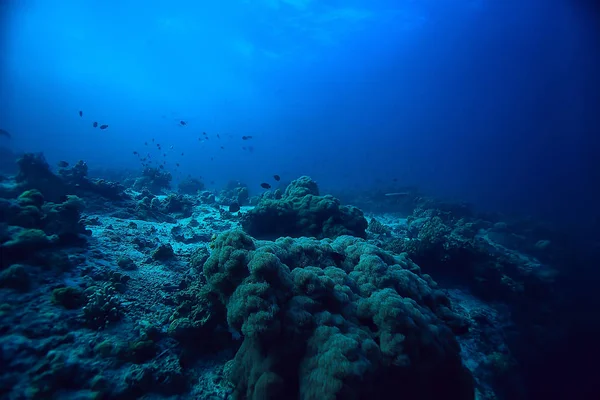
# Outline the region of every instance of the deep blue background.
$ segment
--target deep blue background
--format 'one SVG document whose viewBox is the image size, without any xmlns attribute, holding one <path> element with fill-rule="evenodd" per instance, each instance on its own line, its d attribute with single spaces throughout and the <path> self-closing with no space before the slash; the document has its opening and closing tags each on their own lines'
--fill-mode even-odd
<svg viewBox="0 0 600 400">
<path fill-rule="evenodd" d="M 161 159 L 161 153 L 142 144 L 154 138 L 169 150 L 167 160 L 176 176 L 199 175 L 218 186 L 232 179 L 242 179 L 258 190 L 258 184 L 276 172 L 286 180 L 305 173 L 314 177 L 325 191 L 353 188 L 370 190 L 391 185 L 395 177 L 399 184 L 417 184 L 430 193 L 473 202 L 485 209 L 535 215 L 577 226 L 598 224 L 598 145 L 600 92 L 597 17 L 594 1 L 540 0 L 489 0 L 337 1 L 277 0 L 201 2 L 127 1 L 2 1 L 2 52 L 0 125 L 15 136 L 1 143 L 17 150 L 44 151 L 51 161 L 86 159 L 92 167 L 138 168 L 133 150 Z M 94 119 L 111 126 L 102 132 L 90 126 Z M 252 142 L 241 142 L 241 135 L 254 135 Z M 203 130 L 212 139 L 198 142 Z M 177 125 L 181 118 L 189 123 L 185 128 Z M 250 144 L 254 152 L 241 149 Z"/>
</svg>

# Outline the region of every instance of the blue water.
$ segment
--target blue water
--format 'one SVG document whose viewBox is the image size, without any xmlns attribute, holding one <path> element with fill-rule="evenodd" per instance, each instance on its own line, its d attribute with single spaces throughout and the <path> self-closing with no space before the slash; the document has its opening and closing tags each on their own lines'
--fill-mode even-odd
<svg viewBox="0 0 600 400">
<path fill-rule="evenodd" d="M 593 212 L 598 196 L 593 187 L 598 174 L 592 149 L 599 124 L 595 114 L 598 97 L 598 40 L 594 17 L 582 1 L 363 1 L 341 2 L 264 0 L 255 2 L 225 1 L 208 5 L 203 2 L 91 2 L 65 1 L 55 4 L 38 1 L 3 1 L 2 101 L 1 124 L 14 134 L 15 148 L 44 151 L 50 160 L 83 158 L 95 167 L 138 167 L 132 151 L 146 151 L 143 143 L 151 138 L 188 151 L 180 161 L 182 173 L 199 173 L 207 179 L 219 182 L 235 179 L 258 182 L 276 172 L 288 177 L 307 173 L 329 188 L 357 187 L 371 189 L 397 178 L 400 182 L 419 185 L 441 195 L 457 197 L 495 209 L 573 219 L 573 199 Z M 199 135 L 221 133 L 223 152 L 214 141 L 198 144 Z M 243 152 L 239 139 L 243 135 L 253 135 L 254 153 Z M 90 126 L 94 119 L 111 125 L 102 133 Z M 186 127 L 177 126 L 180 119 L 189 122 Z"/>
<path fill-rule="evenodd" d="M 140 156 L 163 161 L 177 183 L 189 175 L 201 178 L 212 191 L 236 179 L 249 185 L 251 196 L 263 192 L 259 185 L 278 173 L 286 183 L 305 174 L 317 181 L 322 193 L 394 191 L 403 186 L 418 186 L 421 191 L 440 198 L 473 203 L 478 209 L 542 219 L 587 241 L 600 230 L 600 112 L 600 12 L 594 1 L 542 0 L 290 0 L 150 1 L 4 0 L 0 2 L 0 127 L 11 133 L 11 139 L 0 136 L 0 145 L 16 152 L 43 152 L 49 162 L 86 160 L 92 175 L 107 170 L 140 170 Z M 93 122 L 109 125 L 104 131 L 93 127 Z"/>
</svg>

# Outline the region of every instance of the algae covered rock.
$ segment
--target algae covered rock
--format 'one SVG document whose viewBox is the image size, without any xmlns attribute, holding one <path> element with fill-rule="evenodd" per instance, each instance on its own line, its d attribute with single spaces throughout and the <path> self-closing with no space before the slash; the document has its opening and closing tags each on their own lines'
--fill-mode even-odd
<svg viewBox="0 0 600 400">
<path fill-rule="evenodd" d="M 161 244 L 153 251 L 152 255 L 152 259 L 156 261 L 167 261 L 175 257 L 175 254 L 173 248 L 170 244 L 166 243 L 168 244 Z"/>
</svg>

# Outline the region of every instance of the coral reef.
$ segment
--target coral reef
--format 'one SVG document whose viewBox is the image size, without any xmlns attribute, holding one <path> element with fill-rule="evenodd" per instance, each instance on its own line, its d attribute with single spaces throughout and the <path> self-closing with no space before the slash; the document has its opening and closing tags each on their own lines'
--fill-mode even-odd
<svg viewBox="0 0 600 400">
<path fill-rule="evenodd" d="M 188 177 L 178 183 L 178 192 L 181 194 L 193 196 L 197 196 L 199 192 L 203 191 L 205 187 L 204 183 L 200 179 Z"/>
<path fill-rule="evenodd" d="M 470 375 L 461 363 L 459 347 L 452 332 L 442 320 L 452 315 L 448 298 L 434 288 L 435 284 L 429 277 L 420 276 L 410 261 L 387 254 L 359 239 L 343 236 L 332 242 L 301 239 L 296 242 L 284 239 L 276 242 L 255 244 L 252 238 L 239 231 L 232 231 L 219 236 L 213 243 L 213 253 L 203 267 L 210 290 L 225 308 L 226 320 L 229 328 L 243 336 L 242 345 L 229 366 L 229 378 L 235 386 L 235 394 L 241 398 L 292 398 L 298 393 L 301 399 L 381 396 L 391 393 L 399 386 L 403 387 L 404 398 L 475 398 Z M 301 251 L 307 259 L 298 259 L 292 255 Z M 338 264 L 331 258 L 333 254 L 340 254 Z"/>
<path fill-rule="evenodd" d="M 402 237 L 391 238 L 383 243 L 384 248 L 397 253 L 407 252 L 413 260 L 428 272 L 436 275 L 438 279 L 449 277 L 454 280 L 461 279 L 465 282 L 479 295 L 490 300 L 522 301 L 534 293 L 538 296 L 545 292 L 547 296 L 551 295 L 553 282 L 558 272 L 549 265 L 542 263 L 531 254 L 540 240 L 527 244 L 527 236 L 514 233 L 503 223 L 496 223 L 479 218 L 465 205 L 448 205 L 443 203 L 437 204 L 429 200 L 414 210 L 407 220 L 406 235 Z"/>
<path fill-rule="evenodd" d="M 336 199 L 331 196 L 320 196 L 316 182 L 308 177 L 302 177 L 289 184 L 280 200 L 263 197 L 256 207 L 244 215 L 242 222 L 242 226 L 249 234 L 258 238 L 274 238 L 282 236 L 300 237 L 305 236 L 320 238 L 332 238 L 343 235 L 353 235 L 359 237 L 366 237 L 367 221 L 360 210 L 352 206 L 344 206 Z"/>
<path fill-rule="evenodd" d="M 0 245 L 3 266 L 7 266 L 12 263 L 29 261 L 44 258 L 44 251 L 63 246 L 85 245 L 84 236 L 89 234 L 81 220 L 81 213 L 84 207 L 83 201 L 76 196 L 65 195 L 62 202 L 58 203 L 46 202 L 43 195 L 38 190 L 32 189 L 24 192 L 15 200 L 0 199 L 0 223 L 5 223 L 4 234 L 0 239 Z"/>
<path fill-rule="evenodd" d="M 525 398 L 519 371 L 526 356 L 562 334 L 558 313 L 560 266 L 573 266 L 564 236 L 531 220 L 477 213 L 467 204 L 441 202 L 418 195 L 416 190 L 377 193 L 371 197 L 340 195 L 342 199 L 362 199 L 372 212 L 367 214 L 328 195 L 322 195 L 313 179 L 300 177 L 284 189 L 267 190 L 251 199 L 245 184 L 233 181 L 221 191 L 204 190 L 198 181 L 181 182 L 178 194 L 169 190 L 171 176 L 161 169 L 147 169 L 139 179 L 133 172 L 99 175 L 122 183 L 88 178 L 88 165 L 81 161 L 53 172 L 42 155 L 26 154 L 20 159 L 16 176 L 4 175 L 0 184 L 0 391 L 7 399 L 94 398 L 204 398 L 208 399 L 257 398 L 324 399 L 372 398 L 435 399 L 439 398 L 496 400 Z"/>
<path fill-rule="evenodd" d="M 249 204 L 250 199 L 249 196 L 249 191 L 247 185 L 237 181 L 230 181 L 223 190 L 220 191 L 218 195 L 219 204 L 228 206 L 233 203 L 236 203 L 241 206 Z"/>
<path fill-rule="evenodd" d="M 157 168 L 147 167 L 142 171 L 142 175 L 136 179 L 133 185 L 133 189 L 140 191 L 143 189 L 147 189 L 154 194 L 163 194 L 164 190 L 168 190 L 171 186 L 172 176 L 169 172 Z"/>
<path fill-rule="evenodd" d="M 25 153 L 17 162 L 19 171 L 15 178 L 16 186 L 13 194 L 31 189 L 40 191 L 47 201 L 58 202 L 66 195 L 77 195 L 81 197 L 89 197 L 88 194 L 112 200 L 121 200 L 126 198 L 125 187 L 117 183 L 107 181 L 103 179 L 91 179 L 87 178 L 88 166 L 84 161 L 78 161 L 74 166 L 61 168 L 57 176 L 52 172 L 49 165 L 42 154 Z"/>
</svg>

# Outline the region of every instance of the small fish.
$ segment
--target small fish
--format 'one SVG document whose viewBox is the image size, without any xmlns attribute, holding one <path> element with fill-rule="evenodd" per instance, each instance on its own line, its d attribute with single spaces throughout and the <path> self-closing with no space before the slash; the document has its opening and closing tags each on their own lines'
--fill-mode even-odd
<svg viewBox="0 0 600 400">
<path fill-rule="evenodd" d="M 276 174 L 273 176 L 276 181 L 280 181 L 280 179 L 281 179 L 279 175 Z"/>
<path fill-rule="evenodd" d="M 65 161 L 59 161 L 57 164 L 59 168 L 65 168 L 69 166 L 69 163 Z"/>
<path fill-rule="evenodd" d="M 139 155 L 139 153 L 137 151 L 133 151 L 134 156 L 135 155 Z"/>
<path fill-rule="evenodd" d="M 203 135 L 207 136 L 207 133 L 206 132 L 202 132 Z"/>
<path fill-rule="evenodd" d="M 234 213 L 240 211 L 241 207 L 240 207 L 239 203 L 235 202 L 232 202 L 229 206 L 229 212 Z"/>
<path fill-rule="evenodd" d="M 152 140 L 153 144 L 155 141 L 155 139 L 153 137 Z"/>
<path fill-rule="evenodd" d="M 242 140 L 248 140 L 253 138 L 253 136 L 242 136 Z"/>
<path fill-rule="evenodd" d="M 171 144 L 170 149 L 173 149 L 175 147 L 172 145 Z"/>
<path fill-rule="evenodd" d="M 143 143 L 147 146 L 148 144 L 148 142 Z"/>
<path fill-rule="evenodd" d="M 178 163 L 176 163 L 176 166 L 179 167 L 181 165 Z"/>
<path fill-rule="evenodd" d="M 93 127 L 96 128 L 98 127 L 98 122 L 93 122 Z"/>
<path fill-rule="evenodd" d="M 214 161 L 214 157 L 211 157 L 211 161 Z"/>
<path fill-rule="evenodd" d="M 267 183 L 261 183 L 260 186 L 265 189 L 270 189 L 271 187 L 271 185 Z"/>
<path fill-rule="evenodd" d="M 0 136 L 6 136 L 7 138 L 11 138 L 12 136 L 9 132 L 3 129 L 0 129 Z"/>
<path fill-rule="evenodd" d="M 181 126 L 186 126 L 187 124 L 187 122 L 183 120 L 180 120 L 179 122 Z"/>
<path fill-rule="evenodd" d="M 104 124 L 99 127 L 101 128 L 99 129 L 104 130 L 108 128 L 108 125 Z"/>
<path fill-rule="evenodd" d="M 220 135 L 219 134 L 215 135 L 218 136 L 216 137 L 220 139 Z"/>
<path fill-rule="evenodd" d="M 220 146 L 221 149 L 224 150 L 224 146 Z"/>
<path fill-rule="evenodd" d="M 181 155 L 182 156 L 185 154 L 182 152 Z"/>
<path fill-rule="evenodd" d="M 83 115 L 83 111 L 80 110 L 78 113 L 81 118 Z"/>
<path fill-rule="evenodd" d="M 160 169 L 164 169 L 164 165 L 160 165 L 159 169 L 160 167 Z"/>
</svg>

